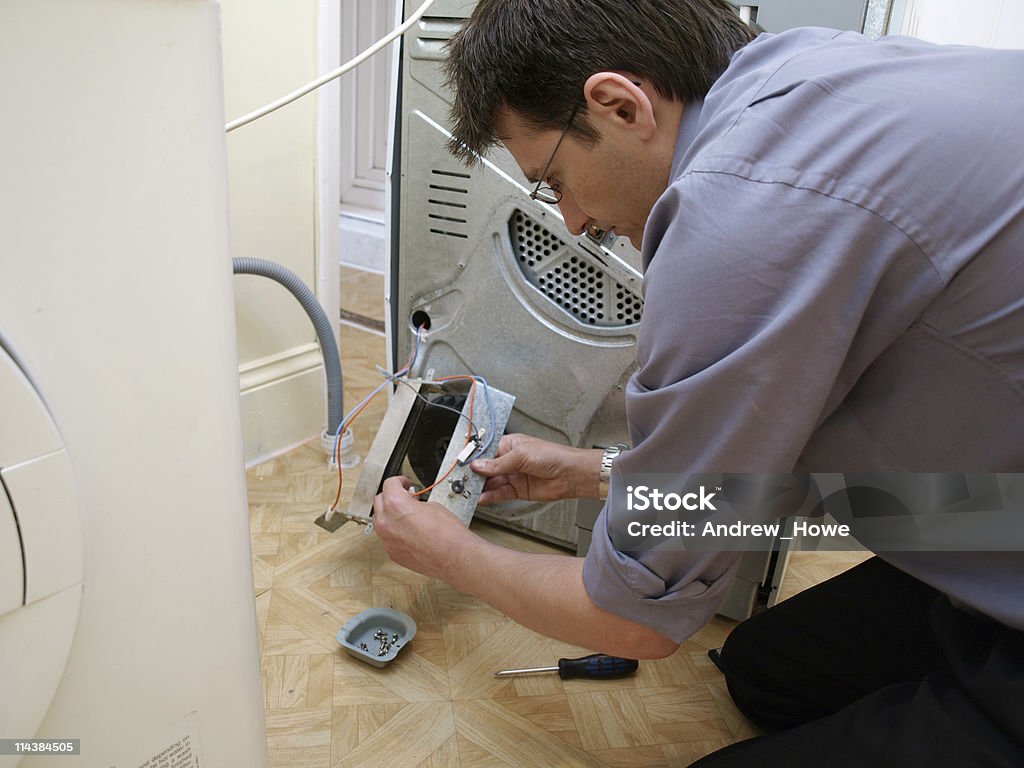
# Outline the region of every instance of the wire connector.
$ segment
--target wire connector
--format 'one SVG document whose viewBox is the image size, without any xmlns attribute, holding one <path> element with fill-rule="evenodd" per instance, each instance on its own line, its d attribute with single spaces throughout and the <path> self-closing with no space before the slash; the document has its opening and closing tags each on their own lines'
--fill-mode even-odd
<svg viewBox="0 0 1024 768">
<path fill-rule="evenodd" d="M 315 519 L 314 523 L 325 530 L 332 533 L 338 530 L 350 518 L 333 507 L 327 507 L 324 513 Z"/>
<path fill-rule="evenodd" d="M 361 459 L 359 454 L 355 452 L 354 435 L 351 428 L 346 428 L 340 436 L 334 435 L 325 430 L 321 435 L 321 446 L 328 454 L 328 468 L 333 470 L 338 468 L 339 459 L 342 468 L 348 469 L 358 465 Z"/>
<path fill-rule="evenodd" d="M 457 462 L 459 466 L 464 465 L 477 451 L 480 445 L 479 438 L 474 434 L 457 457 Z"/>
</svg>

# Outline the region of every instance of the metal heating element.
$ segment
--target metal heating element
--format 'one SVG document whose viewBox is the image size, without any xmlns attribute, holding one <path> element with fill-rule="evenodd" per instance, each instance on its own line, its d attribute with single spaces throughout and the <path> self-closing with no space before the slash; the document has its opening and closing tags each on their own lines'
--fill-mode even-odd
<svg viewBox="0 0 1024 768">
<path fill-rule="evenodd" d="M 468 526 L 474 514 L 486 478 L 469 469 L 469 458 L 493 458 L 515 401 L 513 396 L 489 386 L 475 386 L 466 397 L 431 485 L 427 501 L 441 504 Z M 403 467 L 411 446 L 417 438 L 417 425 L 432 406 L 428 396 L 445 396 L 452 388 L 424 379 L 404 379 L 398 386 L 367 456 L 347 514 L 334 517 L 367 524 L 371 522 L 373 501 L 385 479 L 400 474 L 416 474 L 415 468 L 407 473 Z M 436 438 L 432 433 L 427 439 Z"/>
</svg>

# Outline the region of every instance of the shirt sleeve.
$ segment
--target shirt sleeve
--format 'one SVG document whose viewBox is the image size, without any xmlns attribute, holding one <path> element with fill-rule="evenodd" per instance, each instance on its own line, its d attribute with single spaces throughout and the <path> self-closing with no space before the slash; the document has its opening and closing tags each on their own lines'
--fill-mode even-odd
<svg viewBox="0 0 1024 768">
<path fill-rule="evenodd" d="M 638 345 L 638 368 L 627 388 L 627 410 L 634 447 L 616 459 L 613 485 L 647 473 L 792 473 L 817 427 L 840 404 L 872 361 L 914 323 L 943 285 L 937 273 L 910 236 L 863 204 L 845 199 L 841 183 L 826 190 L 739 171 L 689 172 L 672 185 L 656 204 L 645 231 L 645 253 L 652 253 L 645 276 L 645 304 Z M 650 626 L 679 641 L 709 619 L 725 595 L 736 554 L 656 550 L 622 553 L 612 546 L 612 533 L 629 524 L 629 513 L 609 502 L 595 526 L 594 541 L 583 570 L 590 598 L 604 609 Z"/>
<path fill-rule="evenodd" d="M 591 601 L 600 608 L 656 630 L 680 644 L 708 622 L 724 599 L 731 584 L 739 554 L 734 552 L 708 552 L 700 553 L 660 550 L 631 556 L 616 550 L 611 541 L 607 528 L 607 506 L 596 521 L 591 545 L 584 560 L 583 580 Z"/>
</svg>

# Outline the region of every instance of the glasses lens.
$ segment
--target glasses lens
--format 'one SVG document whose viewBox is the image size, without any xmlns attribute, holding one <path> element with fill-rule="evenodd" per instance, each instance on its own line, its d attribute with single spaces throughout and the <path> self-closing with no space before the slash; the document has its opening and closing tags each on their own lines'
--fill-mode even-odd
<svg viewBox="0 0 1024 768">
<path fill-rule="evenodd" d="M 557 204 L 560 200 L 560 195 L 551 188 L 549 187 L 542 187 L 537 189 L 534 193 L 529 196 L 535 200 L 549 204 Z"/>
</svg>

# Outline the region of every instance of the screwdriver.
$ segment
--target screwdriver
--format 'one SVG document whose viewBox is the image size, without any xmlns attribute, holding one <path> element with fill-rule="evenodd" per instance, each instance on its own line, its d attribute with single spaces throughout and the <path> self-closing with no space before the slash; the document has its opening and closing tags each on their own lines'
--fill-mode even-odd
<svg viewBox="0 0 1024 768">
<path fill-rule="evenodd" d="M 638 661 L 634 659 L 629 659 L 600 654 L 593 654 L 576 659 L 560 658 L 557 666 L 522 669 L 504 670 L 496 672 L 494 676 L 507 676 L 527 674 L 557 672 L 561 680 L 574 679 L 616 679 L 630 676 L 638 670 Z"/>
</svg>

